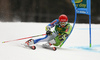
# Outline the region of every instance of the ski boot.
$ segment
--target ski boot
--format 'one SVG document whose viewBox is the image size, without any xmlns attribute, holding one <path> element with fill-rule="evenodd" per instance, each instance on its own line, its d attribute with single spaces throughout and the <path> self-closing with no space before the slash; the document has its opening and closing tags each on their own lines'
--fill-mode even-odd
<svg viewBox="0 0 100 60">
<path fill-rule="evenodd" d="M 31 49 L 35 50 L 36 48 L 36 46 L 30 46 Z"/>
<path fill-rule="evenodd" d="M 52 47 L 52 48 L 55 52 L 57 49 L 56 47 Z"/>
<path fill-rule="evenodd" d="M 34 40 L 33 39 L 29 39 L 29 40 L 25 42 L 25 46 L 29 46 L 33 44 L 34 44 Z"/>
<path fill-rule="evenodd" d="M 55 51 L 58 49 L 55 47 L 49 47 L 53 44 L 47 43 L 45 44 L 43 44 L 42 47 L 48 49 Z"/>
</svg>

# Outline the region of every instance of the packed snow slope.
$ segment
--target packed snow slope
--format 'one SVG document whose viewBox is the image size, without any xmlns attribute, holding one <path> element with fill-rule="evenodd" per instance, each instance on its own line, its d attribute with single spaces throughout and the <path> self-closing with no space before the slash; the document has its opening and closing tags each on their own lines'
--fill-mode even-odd
<svg viewBox="0 0 100 60">
<path fill-rule="evenodd" d="M 17 41 L 10 42 L 6 43 L 3 43 L 1 42 L 13 40 L 21 38 L 33 36 L 43 34 L 45 34 L 45 26 L 49 24 L 47 23 L 34 23 L 36 22 L 32 23 L 33 22 L 29 23 L 25 23 L 17 22 L 19 23 L 15 22 L 11 23 L 10 22 L 8 23 L 0 22 L 0 60 L 100 60 L 100 35 L 99 37 L 100 33 L 100 24 L 92 24 L 92 46 L 93 47 L 89 48 L 89 25 L 87 24 L 76 24 L 73 31 L 72 32 L 72 33 L 69 37 L 67 41 L 65 43 L 61 48 L 57 47 L 58 48 L 57 51 L 50 50 L 42 48 L 43 47 L 39 46 L 45 42 L 41 42 L 36 45 L 36 50 L 28 49 L 30 48 L 26 48 L 21 44 L 26 43 L 24 42 L 28 40 L 28 39 Z M 32 38 L 34 39 L 41 38 L 39 37 L 35 37 L 37 38 Z M 72 22 L 71 25 L 73 25 Z M 40 36 L 43 37 L 45 36 Z M 52 29 L 53 31 L 53 28 Z"/>
</svg>

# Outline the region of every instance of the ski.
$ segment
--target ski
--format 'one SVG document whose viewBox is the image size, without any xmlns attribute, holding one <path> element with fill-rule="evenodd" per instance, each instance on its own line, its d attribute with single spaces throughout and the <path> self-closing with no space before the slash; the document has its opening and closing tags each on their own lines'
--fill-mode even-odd
<svg viewBox="0 0 100 60">
<path fill-rule="evenodd" d="M 25 44 L 20 44 L 24 46 L 24 48 L 27 48 L 35 50 L 36 48 L 36 46 L 32 45 L 34 46 L 29 46 Z"/>
<path fill-rule="evenodd" d="M 58 49 L 55 47 L 43 47 L 43 48 L 55 51 Z"/>
<path fill-rule="evenodd" d="M 34 50 L 36 49 L 36 46 L 27 46 L 30 48 Z"/>
<path fill-rule="evenodd" d="M 24 48 L 28 48 L 34 50 L 36 50 L 36 46 L 32 45 L 34 46 L 30 46 L 23 44 L 20 45 L 24 45 Z M 43 48 L 55 51 L 58 49 L 56 47 L 52 47 L 48 46 L 50 47 L 46 47 L 40 46 Z M 41 45 L 36 45 L 39 46 Z"/>
<path fill-rule="evenodd" d="M 55 51 L 58 49 L 55 47 L 44 47 L 42 48 L 49 49 Z M 34 50 L 36 49 L 36 46 L 27 46 L 30 48 Z"/>
</svg>

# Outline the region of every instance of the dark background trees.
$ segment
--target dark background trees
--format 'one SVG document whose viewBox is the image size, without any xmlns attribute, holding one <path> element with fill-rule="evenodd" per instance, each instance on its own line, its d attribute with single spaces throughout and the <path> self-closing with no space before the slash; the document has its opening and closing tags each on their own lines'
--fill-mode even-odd
<svg viewBox="0 0 100 60">
<path fill-rule="evenodd" d="M 69 22 L 73 22 L 74 20 L 74 8 L 70 0 L 0 0 L 0 21 L 5 22 L 15 22 L 19 21 L 24 22 L 51 22 L 53 20 L 58 18 L 60 14 L 66 14 L 69 18 Z M 100 3 L 99 5 L 100 0 L 90 0 L 92 1 L 91 6 L 92 4 L 91 10 L 92 8 L 91 14 L 92 12 L 92 23 L 100 23 L 100 7 L 99 9 Z M 88 16 L 86 15 L 78 15 L 77 22 L 78 23 L 88 23 Z"/>
</svg>

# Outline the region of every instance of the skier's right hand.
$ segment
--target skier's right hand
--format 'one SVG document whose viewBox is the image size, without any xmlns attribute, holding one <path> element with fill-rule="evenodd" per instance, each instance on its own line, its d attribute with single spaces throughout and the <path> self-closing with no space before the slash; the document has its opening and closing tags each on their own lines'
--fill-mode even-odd
<svg viewBox="0 0 100 60">
<path fill-rule="evenodd" d="M 46 35 L 52 35 L 52 32 L 50 31 L 46 31 Z"/>
</svg>

